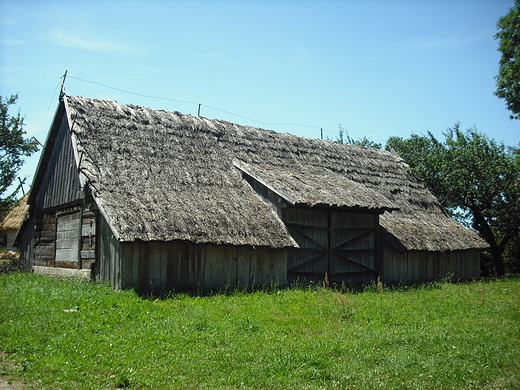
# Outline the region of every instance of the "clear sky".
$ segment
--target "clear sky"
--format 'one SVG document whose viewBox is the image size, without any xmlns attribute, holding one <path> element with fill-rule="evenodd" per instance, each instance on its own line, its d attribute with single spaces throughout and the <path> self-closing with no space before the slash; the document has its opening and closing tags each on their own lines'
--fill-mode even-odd
<svg viewBox="0 0 520 390">
<path fill-rule="evenodd" d="M 52 1 L 0 0 L 0 95 L 19 94 L 18 106 L 26 120 L 26 133 L 44 142 L 57 105 L 60 77 L 68 70 L 65 86 L 68 94 L 107 99 L 155 108 L 196 114 L 201 103 L 201 116 L 318 138 L 322 128 L 324 137 L 336 138 L 339 124 L 356 140 L 365 136 L 383 145 L 390 136 L 407 137 L 429 131 L 441 138 L 443 130 L 459 121 L 463 130 L 473 126 L 490 137 L 511 146 L 520 143 L 520 121 L 511 121 L 504 101 L 493 95 L 500 54 L 494 37 L 498 18 L 506 14 L 515 0 L 485 0 L 287 1 Z M 32 176 L 39 157 L 34 155 L 23 168 L 21 176 Z"/>
</svg>

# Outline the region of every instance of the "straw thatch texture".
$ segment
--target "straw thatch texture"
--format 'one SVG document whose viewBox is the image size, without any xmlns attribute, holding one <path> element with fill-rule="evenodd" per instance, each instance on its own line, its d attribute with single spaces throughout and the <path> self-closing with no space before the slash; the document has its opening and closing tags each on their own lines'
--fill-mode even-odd
<svg viewBox="0 0 520 390">
<path fill-rule="evenodd" d="M 258 198 L 233 165 L 231 156 L 218 142 L 212 131 L 197 118 L 183 118 L 180 114 L 122 105 L 113 102 L 73 97 L 69 102 L 73 126 L 72 130 L 78 139 L 77 149 L 81 157 L 81 171 L 88 177 L 95 196 L 121 241 L 162 241 L 183 240 L 199 243 L 263 246 L 278 248 L 296 245 L 272 210 Z"/>
<path fill-rule="evenodd" d="M 419 181 L 411 172 L 405 161 L 395 154 L 382 150 L 354 145 L 344 145 L 332 142 L 251 128 L 233 126 L 239 130 L 230 144 L 234 146 L 234 154 L 245 168 L 262 179 L 292 196 L 299 203 L 306 203 L 310 206 L 323 203 L 336 206 L 375 208 L 394 210 L 381 215 L 380 223 L 390 241 L 398 250 L 441 251 L 462 250 L 472 248 L 487 248 L 488 244 L 476 234 L 445 215 L 438 201 Z"/>
<path fill-rule="evenodd" d="M 386 211 L 381 217 L 381 223 L 387 234 L 401 249 L 443 251 L 486 247 L 485 243 L 474 233 L 444 215 L 438 202 L 409 171 L 402 159 L 389 152 L 353 145 L 346 145 L 244 126 L 217 120 L 80 97 L 70 97 L 68 103 L 81 160 L 81 170 L 89 180 L 95 197 L 122 241 L 144 240 L 149 241 L 186 240 L 199 243 L 264 246 L 278 248 L 296 245 L 277 216 L 256 194 L 241 176 L 246 174 L 265 184 L 296 206 L 324 206 Z"/>
<path fill-rule="evenodd" d="M 0 230 L 14 230 L 14 231 L 18 230 L 22 223 L 24 219 L 29 206 L 27 205 L 27 201 L 28 195 L 24 195 L 23 197 L 19 199 L 16 205 L 12 207 L 8 213 L 3 219 L 0 223 Z"/>
</svg>

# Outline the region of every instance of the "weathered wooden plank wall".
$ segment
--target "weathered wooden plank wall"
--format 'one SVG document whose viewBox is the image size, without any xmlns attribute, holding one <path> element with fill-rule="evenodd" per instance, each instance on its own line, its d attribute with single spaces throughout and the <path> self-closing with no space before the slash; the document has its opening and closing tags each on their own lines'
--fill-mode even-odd
<svg viewBox="0 0 520 390">
<path fill-rule="evenodd" d="M 126 288 L 122 280 L 121 264 L 122 258 L 122 246 L 114 237 L 110 228 L 104 219 L 100 217 L 97 225 L 98 233 L 98 253 L 94 271 L 94 278 L 97 280 L 102 280 L 109 281 L 114 288 L 117 289 Z"/>
<path fill-rule="evenodd" d="M 25 229 L 21 239 L 28 244 L 20 244 L 27 253 L 23 254 L 26 264 L 49 267 L 84 269 L 90 269 L 96 258 L 95 254 L 96 236 L 96 215 L 91 212 L 83 215 L 79 206 L 74 206 L 55 211 L 51 209 L 36 213 L 35 217 L 31 218 L 27 225 L 35 226 L 34 229 Z M 32 236 L 30 231 L 34 232 Z"/>
<path fill-rule="evenodd" d="M 20 240 L 20 246 L 25 248 L 23 253 L 24 261 L 32 266 L 78 268 L 78 260 L 79 220 L 76 216 L 74 221 L 66 221 L 66 218 L 57 217 L 58 213 L 69 210 L 70 205 L 78 204 L 82 196 L 76 164 L 70 136 L 70 131 L 67 118 L 63 115 L 56 139 L 47 145 L 40 163 L 40 169 L 44 171 L 43 177 L 39 177 L 36 184 L 37 194 L 30 196 L 33 211 L 35 215 L 25 224 Z"/>
<path fill-rule="evenodd" d="M 81 237 L 81 268 L 86 269 L 90 269 L 96 260 L 96 249 L 97 231 L 96 227 L 97 223 L 97 214 L 93 212 L 84 212 L 82 216 Z"/>
<path fill-rule="evenodd" d="M 382 280 L 386 282 L 409 283 L 419 283 L 441 279 L 451 275 L 454 280 L 469 280 L 480 276 L 480 252 L 476 250 L 456 251 L 443 253 L 435 252 L 409 251 L 410 252 L 400 253 L 387 247 L 384 247 Z"/>
<path fill-rule="evenodd" d="M 35 205 L 38 210 L 51 208 L 70 203 L 75 201 L 81 198 L 79 178 L 73 150 L 67 118 L 64 116 L 60 127 L 58 136 L 53 145 L 47 145 L 53 150 L 48 160 L 40 162 L 45 166 L 40 168 L 45 169 L 45 174 L 39 188 L 35 200 Z"/>
<path fill-rule="evenodd" d="M 81 268 L 79 262 L 78 251 L 81 223 L 81 214 L 78 208 L 74 208 L 72 211 L 58 212 L 56 216 L 56 229 L 55 252 L 55 261 L 54 266 L 61 268 Z"/>
<path fill-rule="evenodd" d="M 287 256 L 284 251 L 277 251 L 244 247 L 197 245 L 181 242 L 162 243 L 158 242 L 136 242 L 132 243 L 121 243 L 121 281 L 120 288 L 130 288 L 134 287 L 142 291 L 169 289 L 183 290 L 187 289 L 208 290 L 226 287 L 247 287 L 277 284 L 282 286 L 286 284 Z M 100 273 L 100 278 L 108 280 L 107 274 Z"/>
<path fill-rule="evenodd" d="M 25 222 L 27 226 L 32 227 L 29 229 L 25 229 L 21 235 L 18 239 L 18 245 L 20 252 L 20 258 L 22 263 L 27 270 L 32 269 L 34 262 L 35 240 L 35 228 L 34 230 L 35 223 L 35 219 L 34 215 L 31 215 L 28 221 Z"/>
<path fill-rule="evenodd" d="M 34 218 L 35 229 L 26 228 L 24 232 L 29 233 L 30 230 L 34 230 L 34 265 L 52 267 L 54 266 L 55 254 L 56 222 L 56 217 L 55 212 L 37 212 Z"/>
</svg>

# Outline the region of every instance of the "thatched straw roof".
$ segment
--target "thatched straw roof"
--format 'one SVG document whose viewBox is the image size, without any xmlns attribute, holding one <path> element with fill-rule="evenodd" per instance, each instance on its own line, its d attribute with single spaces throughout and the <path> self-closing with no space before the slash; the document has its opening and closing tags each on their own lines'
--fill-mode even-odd
<svg viewBox="0 0 520 390">
<path fill-rule="evenodd" d="M 13 206 L 6 216 L 3 219 L 0 223 L 0 230 L 18 230 L 22 223 L 29 206 L 27 205 L 27 201 L 28 195 L 24 195 L 23 197 L 19 199 L 15 206 Z"/>
<path fill-rule="evenodd" d="M 168 241 L 185 240 L 200 243 L 264 246 L 276 248 L 296 246 L 282 222 L 271 208 L 266 205 L 242 177 L 247 175 L 262 183 L 295 206 L 349 208 L 383 213 L 381 221 L 389 239 L 402 249 L 441 251 L 484 247 L 485 243 L 474 233 L 444 215 L 438 202 L 409 171 L 401 158 L 389 152 L 358 146 L 341 144 L 239 125 L 224 121 L 122 104 L 111 101 L 74 97 L 69 97 L 68 107 L 84 180 L 88 180 L 97 201 L 121 241 L 146 240 Z"/>
</svg>

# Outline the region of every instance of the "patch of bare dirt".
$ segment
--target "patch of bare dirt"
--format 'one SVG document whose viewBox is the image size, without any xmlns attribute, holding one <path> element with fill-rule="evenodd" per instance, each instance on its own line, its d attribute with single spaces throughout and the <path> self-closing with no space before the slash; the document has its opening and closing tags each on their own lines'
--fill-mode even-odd
<svg viewBox="0 0 520 390">
<path fill-rule="evenodd" d="M 16 382 L 12 382 L 9 380 L 0 378 L 0 390 L 25 390 L 29 388 L 24 385 Z"/>
</svg>

